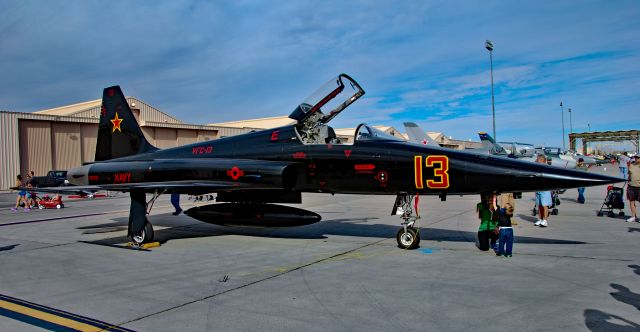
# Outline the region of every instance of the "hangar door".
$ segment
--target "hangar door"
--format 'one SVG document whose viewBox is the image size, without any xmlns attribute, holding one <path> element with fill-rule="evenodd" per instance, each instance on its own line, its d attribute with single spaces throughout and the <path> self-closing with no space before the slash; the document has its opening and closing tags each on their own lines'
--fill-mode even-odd
<svg viewBox="0 0 640 332">
<path fill-rule="evenodd" d="M 97 137 L 98 125 L 94 124 L 82 124 L 81 130 L 82 144 L 82 163 L 93 162 L 95 159 L 95 154 L 97 141 Z"/>
<path fill-rule="evenodd" d="M 59 170 L 66 170 L 70 168 L 77 167 L 82 165 L 82 149 L 81 126 L 79 123 L 54 123 L 51 123 L 52 140 L 53 168 Z"/>
<path fill-rule="evenodd" d="M 20 170 L 21 174 L 26 175 L 27 171 L 33 170 L 36 176 L 41 175 L 46 175 L 47 172 L 52 169 L 51 128 L 49 122 L 45 121 L 23 120 L 19 120 L 20 144 Z"/>
</svg>

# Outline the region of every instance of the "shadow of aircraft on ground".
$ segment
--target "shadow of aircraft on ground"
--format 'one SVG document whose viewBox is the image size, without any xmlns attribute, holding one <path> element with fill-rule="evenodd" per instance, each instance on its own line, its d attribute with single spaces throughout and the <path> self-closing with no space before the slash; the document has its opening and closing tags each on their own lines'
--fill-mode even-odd
<svg viewBox="0 0 640 332">
<path fill-rule="evenodd" d="M 14 244 L 12 245 L 1 247 L 0 246 L 0 251 L 6 251 L 11 250 L 20 245 L 18 244 Z"/>
<path fill-rule="evenodd" d="M 328 236 L 347 236 L 369 238 L 395 238 L 398 229 L 396 225 L 378 224 L 371 224 L 372 219 L 377 221 L 378 217 L 369 216 L 360 218 L 345 218 L 324 220 L 318 223 L 306 226 L 282 228 L 256 228 L 226 227 L 194 221 L 186 224 L 184 218 L 179 217 L 155 218 L 154 225 L 165 228 L 154 231 L 155 240 L 162 243 L 172 240 L 230 235 L 239 235 L 270 238 L 312 239 L 324 239 Z M 476 232 L 442 229 L 425 227 L 420 231 L 421 239 L 442 242 L 464 242 L 475 243 L 477 236 Z M 128 218 L 115 218 L 113 222 L 92 226 L 79 227 L 78 229 L 88 230 L 92 233 L 104 233 L 112 231 L 122 231 L 126 229 Z M 531 237 L 516 236 L 515 243 L 545 244 L 585 244 L 585 242 Z M 93 242 L 105 244 L 127 243 L 126 237 L 119 236 Z"/>
</svg>

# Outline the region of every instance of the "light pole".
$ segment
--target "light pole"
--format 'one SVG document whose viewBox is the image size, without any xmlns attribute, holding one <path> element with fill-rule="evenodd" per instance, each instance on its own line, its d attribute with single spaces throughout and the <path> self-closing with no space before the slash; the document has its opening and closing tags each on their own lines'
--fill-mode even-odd
<svg viewBox="0 0 640 332">
<path fill-rule="evenodd" d="M 492 54 L 493 48 L 494 48 L 492 43 L 490 40 L 486 40 L 485 44 L 485 48 L 489 51 L 490 55 L 490 64 L 491 86 L 492 107 L 493 127 L 493 139 L 497 141 L 496 131 L 495 126 L 495 116 L 494 95 L 494 85 L 493 81 L 492 64 Z"/>
<path fill-rule="evenodd" d="M 588 129 L 590 133 L 591 131 L 591 127 L 589 122 L 588 124 Z"/>
<path fill-rule="evenodd" d="M 566 150 L 565 136 L 564 123 L 564 116 L 563 105 L 562 100 L 560 103 L 562 119 L 562 132 L 563 146 L 563 150 Z"/>
<path fill-rule="evenodd" d="M 570 117 L 570 134 L 573 134 L 572 123 L 572 113 L 571 108 L 568 108 L 568 112 Z M 572 140 L 570 140 L 570 147 L 574 146 L 572 144 Z"/>
<path fill-rule="evenodd" d="M 572 124 L 572 112 L 571 108 L 568 108 L 568 112 L 570 116 L 570 133 L 573 133 Z"/>
</svg>

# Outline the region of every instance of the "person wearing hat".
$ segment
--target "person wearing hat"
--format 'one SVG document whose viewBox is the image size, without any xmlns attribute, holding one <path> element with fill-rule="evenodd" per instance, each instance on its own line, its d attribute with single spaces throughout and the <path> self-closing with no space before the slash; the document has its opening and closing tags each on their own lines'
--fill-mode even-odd
<svg viewBox="0 0 640 332">
<path fill-rule="evenodd" d="M 629 203 L 631 214 L 631 216 L 625 221 L 630 222 L 635 221 L 640 222 L 637 216 L 637 209 L 635 203 L 636 201 L 640 201 L 640 157 L 636 154 L 631 160 L 628 167 L 628 177 L 627 196 Z"/>
</svg>

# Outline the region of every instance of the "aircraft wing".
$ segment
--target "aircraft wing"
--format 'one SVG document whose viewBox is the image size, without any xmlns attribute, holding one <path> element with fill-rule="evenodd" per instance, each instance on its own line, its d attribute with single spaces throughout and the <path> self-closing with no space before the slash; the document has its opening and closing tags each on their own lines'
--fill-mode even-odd
<svg viewBox="0 0 640 332">
<path fill-rule="evenodd" d="M 221 191 L 248 190 L 275 189 L 269 186 L 256 185 L 248 183 L 225 181 L 164 181 L 160 182 L 149 182 L 133 183 L 92 185 L 36 188 L 31 188 L 21 187 L 20 190 L 49 193 L 72 194 L 83 194 L 106 190 L 113 191 L 129 192 L 133 190 L 139 190 L 147 192 L 175 192 L 185 194 L 200 194 L 211 193 Z"/>
</svg>

